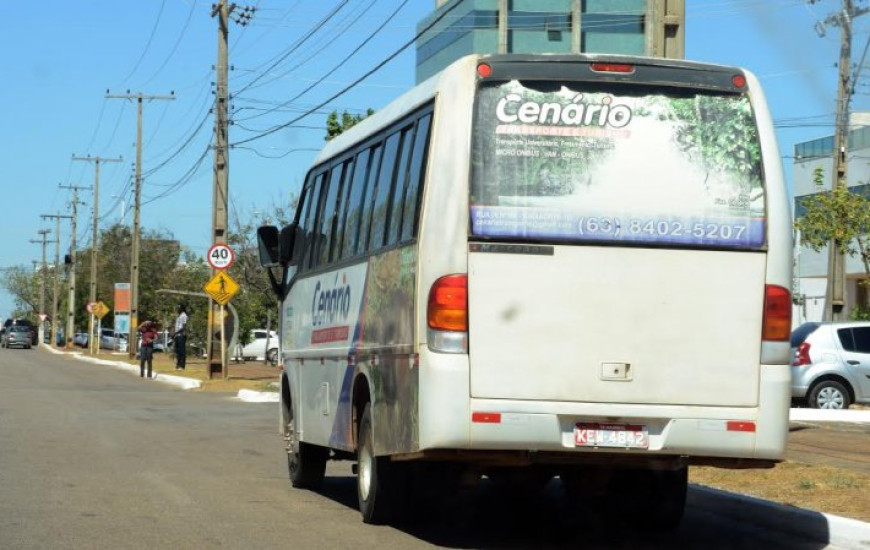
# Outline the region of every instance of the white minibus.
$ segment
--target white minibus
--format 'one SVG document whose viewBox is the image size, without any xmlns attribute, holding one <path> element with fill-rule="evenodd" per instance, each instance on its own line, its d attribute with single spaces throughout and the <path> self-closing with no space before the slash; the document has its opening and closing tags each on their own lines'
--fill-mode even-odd
<svg viewBox="0 0 870 550">
<path fill-rule="evenodd" d="M 280 297 L 281 429 L 286 441 L 291 481 L 295 487 L 318 488 L 330 458 L 356 461 L 360 510 L 365 522 L 387 522 L 406 507 L 418 482 L 436 478 L 442 491 L 456 491 L 458 480 L 507 479 L 542 485 L 559 475 L 570 498 L 597 499 L 654 528 L 673 528 L 683 515 L 689 465 L 767 469 L 782 459 L 788 430 L 792 231 L 787 194 L 771 116 L 758 80 L 744 69 L 682 61 L 607 55 L 494 55 L 464 57 L 327 144 L 308 171 L 293 224 L 259 229 L 260 256 Z"/>
</svg>

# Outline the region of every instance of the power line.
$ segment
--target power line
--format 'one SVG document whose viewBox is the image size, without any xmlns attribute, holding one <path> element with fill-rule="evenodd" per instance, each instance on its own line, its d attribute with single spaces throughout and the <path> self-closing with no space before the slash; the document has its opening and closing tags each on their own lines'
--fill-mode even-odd
<svg viewBox="0 0 870 550">
<path fill-rule="evenodd" d="M 277 126 L 260 134 L 231 144 L 231 146 L 235 146 L 245 144 L 267 136 L 288 127 L 328 104 L 332 101 L 345 94 L 355 86 L 379 70 L 388 63 L 394 59 L 406 49 L 416 42 L 423 34 L 427 32 L 461 4 L 457 2 L 445 10 L 442 14 L 431 21 L 426 27 L 421 30 L 410 40 L 405 43 L 398 49 L 356 80 L 309 111 L 287 122 Z"/>
</svg>

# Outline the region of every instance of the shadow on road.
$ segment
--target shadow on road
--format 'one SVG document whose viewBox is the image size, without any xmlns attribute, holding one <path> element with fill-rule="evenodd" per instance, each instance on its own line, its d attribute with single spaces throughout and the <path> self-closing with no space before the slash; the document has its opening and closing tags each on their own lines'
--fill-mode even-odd
<svg viewBox="0 0 870 550">
<path fill-rule="evenodd" d="M 829 533 L 827 520 L 820 514 L 795 513 L 787 508 L 771 509 L 736 500 L 721 492 L 690 490 L 684 521 L 675 533 L 658 533 L 644 529 L 637 517 L 606 517 L 595 501 L 568 502 L 560 481 L 554 478 L 542 492 L 518 494 L 499 484 L 485 481 L 473 491 L 454 498 L 410 502 L 410 517 L 392 526 L 429 544 L 445 548 L 514 549 L 565 549 L 570 548 L 633 549 L 664 549 L 701 548 L 705 550 L 764 549 L 817 550 L 828 547 Z M 326 477 L 320 494 L 351 509 L 357 510 L 356 478 L 352 476 Z"/>
</svg>

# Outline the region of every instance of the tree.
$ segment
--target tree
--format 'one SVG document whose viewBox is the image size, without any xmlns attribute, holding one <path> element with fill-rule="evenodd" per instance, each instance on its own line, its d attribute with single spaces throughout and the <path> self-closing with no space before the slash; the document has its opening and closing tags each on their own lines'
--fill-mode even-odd
<svg viewBox="0 0 870 550">
<path fill-rule="evenodd" d="M 805 209 L 805 213 L 795 221 L 794 227 L 800 231 L 800 242 L 818 253 L 832 241 L 843 254 L 860 257 L 865 271 L 865 278 L 861 284 L 867 286 L 870 281 L 870 200 L 866 197 L 854 192 L 845 186 L 837 186 L 831 191 L 825 190 L 823 168 L 817 168 L 814 172 L 814 180 L 818 193 L 802 198 L 801 204 Z M 868 307 L 870 302 L 863 306 Z"/>
<path fill-rule="evenodd" d="M 374 113 L 374 109 L 368 108 L 365 115 L 353 115 L 344 110 L 339 121 L 338 111 L 334 111 L 328 115 L 326 123 L 326 132 L 325 140 L 329 141 L 357 124 Z"/>
<path fill-rule="evenodd" d="M 282 227 L 291 221 L 295 212 L 298 196 L 292 193 L 285 204 L 274 203 L 271 208 L 271 212 L 253 216 L 246 220 L 236 217 L 234 230 L 229 236 L 228 240 L 235 252 L 236 258 L 229 270 L 230 275 L 240 283 L 240 291 L 232 301 L 239 316 L 239 337 L 244 342 L 251 329 L 264 328 L 271 317 L 271 326 L 276 327 L 278 302 L 272 290 L 266 270 L 260 266 L 256 233 L 257 228 L 262 225 L 272 224 Z"/>
<path fill-rule="evenodd" d="M 21 317 L 34 318 L 39 312 L 40 278 L 39 273 L 35 273 L 22 266 L 15 266 L 6 270 L 0 285 L 14 298 L 16 310 L 11 313 L 13 317 Z"/>
</svg>

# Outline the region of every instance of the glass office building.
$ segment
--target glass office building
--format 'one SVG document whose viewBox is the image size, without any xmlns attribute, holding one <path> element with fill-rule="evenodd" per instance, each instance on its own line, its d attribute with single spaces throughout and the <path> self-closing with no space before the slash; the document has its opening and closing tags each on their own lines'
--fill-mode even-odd
<svg viewBox="0 0 870 550">
<path fill-rule="evenodd" d="M 418 83 L 439 71 L 458 58 L 473 53 L 574 53 L 587 52 L 638 55 L 654 55 L 653 25 L 648 22 L 657 17 L 655 9 L 670 9 L 661 0 L 447 0 L 436 2 L 436 10 L 418 24 L 418 32 L 423 32 L 417 43 L 416 79 Z M 669 31 L 670 38 L 682 43 L 682 25 L 684 18 L 684 4 L 682 0 L 671 0 L 669 20 L 673 22 Z M 506 18 L 499 18 L 500 6 L 506 6 Z M 668 12 L 663 12 L 660 18 L 663 22 Z M 500 28 L 500 21 L 506 22 L 505 28 Z M 672 53 L 667 57 L 683 57 Z"/>
</svg>

